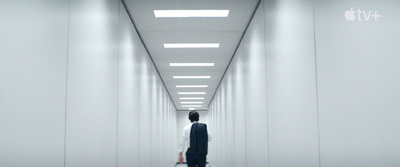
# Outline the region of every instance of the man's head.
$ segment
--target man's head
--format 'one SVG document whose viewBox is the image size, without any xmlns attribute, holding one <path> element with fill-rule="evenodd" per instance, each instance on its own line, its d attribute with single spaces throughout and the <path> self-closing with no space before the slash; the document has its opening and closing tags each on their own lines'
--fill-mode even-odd
<svg viewBox="0 0 400 167">
<path fill-rule="evenodd" d="M 199 121 L 199 113 L 197 111 L 193 110 L 189 112 L 189 119 L 191 122 L 198 121 Z"/>
</svg>

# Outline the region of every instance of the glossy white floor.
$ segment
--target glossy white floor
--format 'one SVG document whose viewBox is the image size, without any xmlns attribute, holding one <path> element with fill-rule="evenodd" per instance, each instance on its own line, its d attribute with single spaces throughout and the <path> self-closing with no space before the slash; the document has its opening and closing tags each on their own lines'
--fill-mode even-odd
<svg viewBox="0 0 400 167">
<path fill-rule="evenodd" d="M 187 164 L 176 164 L 175 167 L 187 167 Z M 211 165 L 209 164 L 207 164 L 206 167 L 211 167 Z"/>
</svg>

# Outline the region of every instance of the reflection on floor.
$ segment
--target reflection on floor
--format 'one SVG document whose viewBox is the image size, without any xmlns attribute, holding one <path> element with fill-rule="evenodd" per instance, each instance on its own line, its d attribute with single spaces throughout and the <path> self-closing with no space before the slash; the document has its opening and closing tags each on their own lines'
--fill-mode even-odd
<svg viewBox="0 0 400 167">
<path fill-rule="evenodd" d="M 178 161 L 175 166 L 176 167 L 187 167 L 187 166 L 186 162 L 182 164 L 181 163 L 180 165 Z M 207 162 L 206 167 L 211 167 L 209 163 L 210 162 Z"/>
</svg>

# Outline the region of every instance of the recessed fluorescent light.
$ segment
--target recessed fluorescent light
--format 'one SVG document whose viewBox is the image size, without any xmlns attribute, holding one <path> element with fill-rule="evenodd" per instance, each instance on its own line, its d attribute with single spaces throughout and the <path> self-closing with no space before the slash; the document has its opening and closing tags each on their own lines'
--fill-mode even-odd
<svg viewBox="0 0 400 167">
<path fill-rule="evenodd" d="M 202 100 L 205 98 L 203 97 L 183 97 L 178 99 L 182 100 Z"/>
<path fill-rule="evenodd" d="M 220 43 L 164 43 L 164 48 L 219 48 Z"/>
<path fill-rule="evenodd" d="M 170 63 L 170 66 L 214 66 L 214 63 Z"/>
<path fill-rule="evenodd" d="M 190 110 L 195 110 L 195 108 L 187 108 Z"/>
<path fill-rule="evenodd" d="M 182 105 L 182 107 L 202 107 L 202 105 Z"/>
<path fill-rule="evenodd" d="M 177 93 L 181 95 L 186 94 L 206 94 L 206 92 L 179 92 Z"/>
<path fill-rule="evenodd" d="M 203 104 L 203 102 L 181 102 L 181 104 Z"/>
<path fill-rule="evenodd" d="M 173 76 L 174 79 L 207 79 L 211 78 L 211 76 Z"/>
<path fill-rule="evenodd" d="M 207 85 L 176 85 L 176 88 L 206 88 L 209 86 Z"/>
<path fill-rule="evenodd" d="M 229 10 L 154 10 L 154 13 L 155 17 L 228 17 L 229 13 Z"/>
</svg>

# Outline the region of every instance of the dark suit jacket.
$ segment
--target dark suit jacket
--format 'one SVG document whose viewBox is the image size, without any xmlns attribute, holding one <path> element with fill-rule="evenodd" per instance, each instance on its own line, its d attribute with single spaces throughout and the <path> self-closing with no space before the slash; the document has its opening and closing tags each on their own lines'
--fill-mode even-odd
<svg viewBox="0 0 400 167">
<path fill-rule="evenodd" d="M 193 123 L 190 134 L 190 151 L 189 149 L 187 153 L 190 154 L 203 155 L 207 155 L 208 151 L 208 138 L 207 125 L 202 123 Z"/>
</svg>

